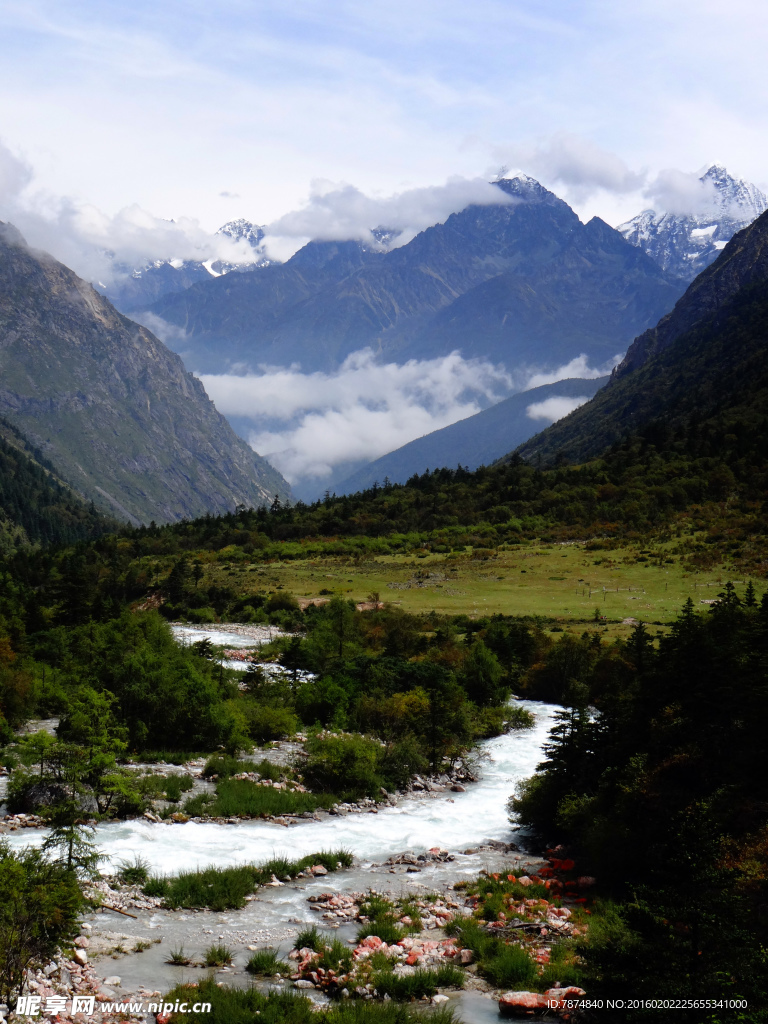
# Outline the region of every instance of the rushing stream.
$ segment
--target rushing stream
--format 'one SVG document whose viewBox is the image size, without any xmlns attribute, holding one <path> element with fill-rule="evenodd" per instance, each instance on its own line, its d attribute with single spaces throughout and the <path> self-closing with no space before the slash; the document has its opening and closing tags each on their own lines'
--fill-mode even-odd
<svg viewBox="0 0 768 1024">
<path fill-rule="evenodd" d="M 314 851 L 344 847 L 360 861 L 381 861 L 407 849 L 418 853 L 436 845 L 456 851 L 493 839 L 509 841 L 512 837 L 505 804 L 518 781 L 531 775 L 542 758 L 542 750 L 556 707 L 536 702 L 522 702 L 536 715 L 533 729 L 512 732 L 482 743 L 483 760 L 480 781 L 467 787 L 465 794 L 448 792 L 404 799 L 398 805 L 381 809 L 377 813 L 351 814 L 318 821 L 306 821 L 287 827 L 263 821 L 248 821 L 233 826 L 201 821 L 182 824 L 156 824 L 140 819 L 97 826 L 95 841 L 106 858 L 101 871 L 138 856 L 149 862 L 152 872 L 172 874 L 209 865 L 227 866 L 245 862 L 258 863 L 283 852 L 294 858 Z M 27 830 L 7 836 L 12 847 L 42 841 L 45 832 Z"/>
<path fill-rule="evenodd" d="M 535 714 L 534 728 L 510 733 L 481 743 L 480 779 L 463 793 L 448 791 L 416 795 L 372 813 L 356 813 L 304 821 L 287 827 L 258 820 L 231 825 L 209 822 L 153 823 L 140 819 L 97 826 L 95 840 L 104 858 L 100 869 L 106 873 L 138 856 L 148 863 L 152 873 L 174 874 L 187 869 L 261 862 L 281 853 L 293 859 L 319 850 L 345 848 L 357 858 L 354 868 L 318 879 L 299 880 L 277 889 L 264 889 L 243 910 L 224 913 L 200 912 L 138 911 L 136 920 L 103 913 L 89 918 L 101 940 L 131 948 L 135 941 L 162 937 L 162 943 L 142 952 L 94 962 L 102 977 L 119 973 L 122 993 L 144 986 L 165 991 L 184 977 L 190 980 L 204 972 L 191 968 L 181 970 L 165 963 L 168 949 L 183 944 L 188 951 L 202 950 L 213 940 L 223 940 L 237 950 L 233 970 L 216 975 L 229 984 L 251 984 L 251 978 L 243 972 L 248 946 L 272 944 L 287 952 L 299 927 L 313 919 L 306 897 L 324 891 L 362 891 L 372 886 L 392 892 L 446 890 L 459 878 L 475 876 L 480 869 L 497 870 L 505 863 L 517 864 L 522 872 L 533 858 L 523 854 L 463 853 L 491 840 L 510 842 L 516 834 L 508 819 L 507 802 L 518 781 L 532 775 L 539 761 L 557 707 L 529 701 L 521 702 Z M 391 855 L 409 850 L 417 854 L 437 845 L 456 854 L 453 862 L 428 865 L 415 876 L 381 866 Z M 479 992 L 456 993 L 455 1001 L 464 1024 L 483 1024 L 499 1020 L 496 1003 Z M 40 845 L 46 832 L 26 829 L 6 837 L 11 846 Z M 253 639 L 211 633 L 211 640 L 233 646 L 255 646 Z M 186 629 L 181 642 L 199 639 L 203 630 Z M 341 925 L 338 934 L 344 939 L 353 937 L 357 927 Z"/>
</svg>

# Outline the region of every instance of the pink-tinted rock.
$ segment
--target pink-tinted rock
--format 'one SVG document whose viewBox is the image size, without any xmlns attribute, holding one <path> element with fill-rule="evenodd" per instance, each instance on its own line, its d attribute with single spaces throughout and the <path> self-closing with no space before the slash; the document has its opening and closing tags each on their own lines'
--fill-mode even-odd
<svg viewBox="0 0 768 1024">
<path fill-rule="evenodd" d="M 372 935 L 362 939 L 361 946 L 371 949 L 377 949 L 382 946 L 382 940 L 378 936 Z"/>
<path fill-rule="evenodd" d="M 503 994 L 499 1000 L 499 1009 L 502 1015 L 510 1015 L 522 1011 L 532 1014 L 537 1011 L 547 1009 L 547 996 L 539 993 L 524 991 L 511 991 Z"/>
</svg>

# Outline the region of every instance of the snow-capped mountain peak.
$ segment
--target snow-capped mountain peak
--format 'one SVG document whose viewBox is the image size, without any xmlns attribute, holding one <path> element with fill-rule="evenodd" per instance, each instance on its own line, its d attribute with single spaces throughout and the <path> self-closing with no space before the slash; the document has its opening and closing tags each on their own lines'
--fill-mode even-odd
<svg viewBox="0 0 768 1024">
<path fill-rule="evenodd" d="M 689 281 L 714 261 L 733 235 L 754 220 L 768 208 L 768 198 L 752 183 L 732 176 L 722 164 L 712 163 L 697 180 L 701 188 L 691 191 L 687 213 L 648 209 L 616 228 L 629 242 L 641 248 L 667 271 Z"/>
</svg>

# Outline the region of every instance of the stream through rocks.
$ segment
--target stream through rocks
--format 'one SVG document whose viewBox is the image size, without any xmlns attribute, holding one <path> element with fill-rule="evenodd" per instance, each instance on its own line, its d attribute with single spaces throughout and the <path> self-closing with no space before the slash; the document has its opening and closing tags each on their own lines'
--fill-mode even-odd
<svg viewBox="0 0 768 1024">
<path fill-rule="evenodd" d="M 340 918 L 322 919 L 308 898 L 333 893 L 360 893 L 372 888 L 391 897 L 437 893 L 453 900 L 452 886 L 458 881 L 472 879 L 480 872 L 513 868 L 516 875 L 535 874 L 544 862 L 513 844 L 524 845 L 524 836 L 508 821 L 507 801 L 519 781 L 530 776 L 537 766 L 557 707 L 528 700 L 522 703 L 535 714 L 535 726 L 482 742 L 478 782 L 467 785 L 466 792 L 439 791 L 407 795 L 394 806 L 383 805 L 372 811 L 302 821 L 288 826 L 258 820 L 227 824 L 203 821 L 172 823 L 136 819 L 97 826 L 95 841 L 104 858 L 99 869 L 105 874 L 138 857 L 147 862 L 151 873 L 173 875 L 188 869 L 264 862 L 281 854 L 293 859 L 318 851 L 344 848 L 355 856 L 353 867 L 319 877 L 299 878 L 280 886 L 261 888 L 241 911 L 168 911 L 155 907 L 128 906 L 133 919 L 104 909 L 85 918 L 89 963 L 118 1001 L 139 990 L 164 992 L 181 981 L 193 981 L 211 972 L 209 968 L 165 964 L 171 950 L 181 948 L 196 961 L 207 947 L 218 942 L 234 949 L 233 966 L 216 971 L 216 980 L 245 987 L 254 981 L 243 969 L 254 947 L 275 946 L 284 956 L 291 950 L 296 933 L 310 923 L 329 929 L 345 942 L 355 936 L 360 924 Z M 495 997 L 473 986 L 450 997 L 465 1024 L 483 1024 L 500 1019 Z M 25 829 L 4 836 L 12 847 L 42 844 L 45 830 Z M 412 864 L 384 863 L 407 851 L 416 857 L 435 847 L 447 852 L 450 859 L 429 859 Z M 434 939 L 445 937 L 441 929 L 434 928 Z"/>
</svg>

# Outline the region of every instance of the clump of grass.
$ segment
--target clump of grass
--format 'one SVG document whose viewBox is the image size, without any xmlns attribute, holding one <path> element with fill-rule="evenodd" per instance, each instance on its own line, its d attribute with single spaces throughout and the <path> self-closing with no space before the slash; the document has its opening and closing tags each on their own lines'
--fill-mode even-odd
<svg viewBox="0 0 768 1024">
<path fill-rule="evenodd" d="M 133 862 L 124 862 L 120 864 L 117 874 L 119 880 L 125 884 L 132 885 L 142 885 L 147 882 L 149 875 L 149 863 L 138 855 L 135 855 Z"/>
<path fill-rule="evenodd" d="M 353 858 L 346 850 L 321 852 L 309 855 L 297 861 L 290 861 L 285 858 L 275 858 L 262 865 L 246 865 L 224 868 L 211 867 L 200 871 L 184 872 L 172 878 L 161 877 L 149 879 L 142 889 L 146 895 L 162 897 L 170 909 L 208 909 L 219 911 L 242 908 L 250 895 L 260 886 L 270 881 L 273 874 L 282 878 L 288 876 L 295 877 L 301 870 L 320 863 L 330 872 L 337 870 L 339 865 L 349 866 Z"/>
<path fill-rule="evenodd" d="M 233 775 L 253 770 L 253 766 L 250 762 L 242 760 L 230 755 L 220 754 L 209 757 L 203 769 L 202 774 L 203 778 L 209 778 L 215 775 L 222 779 L 227 778 Z"/>
<path fill-rule="evenodd" d="M 144 940 L 138 940 L 135 944 L 133 948 L 133 952 L 139 953 L 151 948 L 152 943 Z"/>
<path fill-rule="evenodd" d="M 203 959 L 206 967 L 218 967 L 225 966 L 231 963 L 233 956 L 233 951 L 226 946 L 213 944 L 205 951 Z"/>
<path fill-rule="evenodd" d="M 193 788 L 194 783 L 191 777 L 187 775 L 175 775 L 168 777 L 165 781 L 165 796 L 168 801 L 173 802 L 178 802 L 183 792 L 187 792 Z"/>
<path fill-rule="evenodd" d="M 148 879 L 144 885 L 142 890 L 145 895 L 155 897 L 165 897 L 169 887 L 169 882 L 162 876 Z"/>
<path fill-rule="evenodd" d="M 290 965 L 281 959 L 276 949 L 272 947 L 267 947 L 253 953 L 246 966 L 246 969 L 249 973 L 260 976 L 273 976 L 277 974 L 284 974 L 290 971 Z"/>
<path fill-rule="evenodd" d="M 424 997 L 430 997 L 436 994 L 438 988 L 462 988 L 464 984 L 464 972 L 452 966 L 442 966 L 435 970 L 417 970 L 413 975 L 399 976 L 389 972 L 374 973 L 371 982 L 380 995 L 388 995 L 392 1000 L 403 1001 L 418 1000 Z"/>
<path fill-rule="evenodd" d="M 358 930 L 357 937 L 358 942 L 369 936 L 378 936 L 384 943 L 391 944 L 399 942 L 406 934 L 405 930 L 398 925 L 393 917 L 387 916 L 376 919 L 365 924 Z"/>
<path fill-rule="evenodd" d="M 480 973 L 498 988 L 512 989 L 530 986 L 538 980 L 538 973 L 536 965 L 533 959 L 526 949 L 518 945 L 500 942 L 493 953 L 482 960 L 479 966 Z"/>
<path fill-rule="evenodd" d="M 322 934 L 314 925 L 300 931 L 297 935 L 294 948 L 299 949 L 307 948 L 311 949 L 315 952 L 320 952 L 329 936 Z"/>
<path fill-rule="evenodd" d="M 258 773 L 262 779 L 268 779 L 273 782 L 279 781 L 283 773 L 279 766 L 274 764 L 265 758 L 260 761 L 249 769 Z"/>
<path fill-rule="evenodd" d="M 248 780 L 236 779 L 225 779 L 218 784 L 215 797 L 204 794 L 187 801 L 184 811 L 191 816 L 207 815 L 221 817 L 246 817 L 250 818 L 274 815 L 296 814 L 332 806 L 336 799 L 333 795 L 305 793 L 262 786 Z"/>
<path fill-rule="evenodd" d="M 319 958 L 316 965 L 326 970 L 333 970 L 337 972 L 347 972 L 351 970 L 353 962 L 352 951 L 339 938 L 335 937 L 321 949 Z"/>
<path fill-rule="evenodd" d="M 191 960 L 184 950 L 183 946 L 181 946 L 176 949 L 171 950 L 168 958 L 166 958 L 165 963 L 176 966 L 188 966 L 191 962 Z"/>
</svg>

